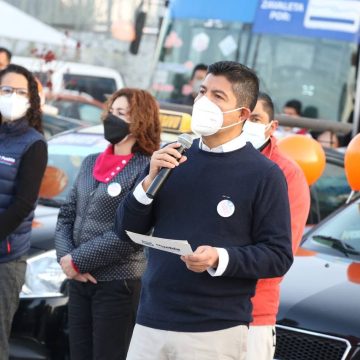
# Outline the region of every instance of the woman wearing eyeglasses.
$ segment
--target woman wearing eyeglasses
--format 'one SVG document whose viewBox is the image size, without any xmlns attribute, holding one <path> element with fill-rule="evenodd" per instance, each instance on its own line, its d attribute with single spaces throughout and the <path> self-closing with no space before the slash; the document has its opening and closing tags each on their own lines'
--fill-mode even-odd
<svg viewBox="0 0 360 360">
<path fill-rule="evenodd" d="M 30 247 L 30 238 L 32 219 L 40 185 L 47 163 L 47 146 L 42 131 L 40 104 L 36 80 L 28 70 L 20 66 L 10 65 L 0 72 L 0 360 L 8 360 L 8 339 L 10 334 L 12 319 L 18 305 L 19 293 L 24 282 L 26 266 L 26 260 L 25 256 Z"/>
</svg>

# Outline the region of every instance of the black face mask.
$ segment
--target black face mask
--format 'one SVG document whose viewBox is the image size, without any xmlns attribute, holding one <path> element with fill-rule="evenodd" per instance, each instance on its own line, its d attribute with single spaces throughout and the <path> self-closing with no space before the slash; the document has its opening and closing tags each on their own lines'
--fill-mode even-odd
<svg viewBox="0 0 360 360">
<path fill-rule="evenodd" d="M 105 118 L 103 123 L 104 127 L 104 138 L 112 144 L 116 144 L 124 139 L 130 132 L 129 128 L 129 124 L 122 119 L 110 113 L 109 113 L 107 117 Z"/>
</svg>

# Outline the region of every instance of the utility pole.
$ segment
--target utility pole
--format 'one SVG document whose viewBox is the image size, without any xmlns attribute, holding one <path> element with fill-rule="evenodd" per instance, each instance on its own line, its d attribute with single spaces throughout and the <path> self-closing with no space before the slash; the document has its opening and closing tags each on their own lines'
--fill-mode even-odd
<svg viewBox="0 0 360 360">
<path fill-rule="evenodd" d="M 111 35 L 112 31 L 112 8 L 113 2 L 112 0 L 108 0 L 107 3 L 107 30 L 110 35 Z"/>
</svg>

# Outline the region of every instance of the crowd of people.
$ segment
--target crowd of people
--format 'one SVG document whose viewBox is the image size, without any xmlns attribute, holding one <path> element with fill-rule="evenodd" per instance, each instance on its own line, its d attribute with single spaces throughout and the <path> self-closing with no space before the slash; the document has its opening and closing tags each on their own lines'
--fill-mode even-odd
<svg viewBox="0 0 360 360">
<path fill-rule="evenodd" d="M 350 140 L 349 134 L 340 136 L 329 130 L 323 131 L 315 131 L 309 130 L 304 127 L 300 127 L 300 122 L 299 125 L 291 127 L 287 126 L 278 126 L 274 134 L 278 140 L 295 134 L 305 135 L 316 139 L 323 147 L 330 148 L 337 148 L 341 146 L 346 146 Z M 184 88 L 191 89 L 190 93 L 184 95 L 178 99 L 172 101 L 179 104 L 191 106 L 193 105 L 199 91 L 200 86 L 207 73 L 207 64 L 200 63 L 195 65 L 191 73 L 190 79 Z M 318 107 L 311 105 L 304 107 L 301 101 L 297 99 L 291 99 L 286 101 L 279 112 L 280 113 L 295 119 L 303 117 L 306 118 L 317 119 L 319 116 Z"/>
<path fill-rule="evenodd" d="M 160 148 L 161 129 L 158 104 L 155 98 L 145 90 L 130 88 L 118 89 L 108 100 L 102 118 L 105 139 L 110 143 L 103 153 L 88 156 L 83 162 L 72 190 L 59 213 L 55 236 L 55 245 L 58 262 L 69 280 L 69 335 L 71 359 L 142 360 L 199 359 L 270 360 L 274 356 L 276 341 L 275 324 L 279 303 L 279 285 L 292 263 L 294 254 L 300 243 L 310 207 L 309 189 L 302 169 L 278 150 L 276 136 L 279 126 L 274 114 L 274 105 L 270 95 L 259 92 L 259 80 L 254 71 L 243 65 L 232 61 L 219 61 L 208 66 L 203 64 L 195 67 L 191 79 L 192 93 L 182 102 L 193 106 L 191 126 L 197 137 L 185 154 L 179 151 L 180 143 L 172 143 Z M 8 359 L 10 331 L 26 269 L 26 254 L 30 246 L 31 225 L 41 182 L 47 164 L 47 145 L 42 133 L 40 96 L 36 79 L 27 69 L 11 63 L 11 52 L 0 47 L 0 360 Z M 145 248 L 131 241 L 126 231 L 172 239 L 187 239 L 193 250 L 192 254 L 179 256 L 152 248 Z M 171 169 L 171 174 L 154 199 L 147 195 L 148 188 L 163 168 Z M 301 115 L 301 103 L 294 100 L 285 104 L 284 113 L 293 116 Z"/>
</svg>

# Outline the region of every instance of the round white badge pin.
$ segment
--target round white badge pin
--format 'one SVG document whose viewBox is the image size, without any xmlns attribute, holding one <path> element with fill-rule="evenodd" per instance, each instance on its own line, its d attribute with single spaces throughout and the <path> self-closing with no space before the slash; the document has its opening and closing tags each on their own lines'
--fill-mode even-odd
<svg viewBox="0 0 360 360">
<path fill-rule="evenodd" d="M 219 202 L 217 206 L 217 210 L 218 214 L 222 217 L 228 217 L 232 216 L 235 210 L 235 206 L 233 202 L 229 200 L 223 200 Z"/>
<path fill-rule="evenodd" d="M 118 196 L 121 192 L 122 189 L 120 184 L 116 182 L 115 182 L 108 184 L 107 190 L 108 194 L 112 197 L 114 197 Z"/>
</svg>

